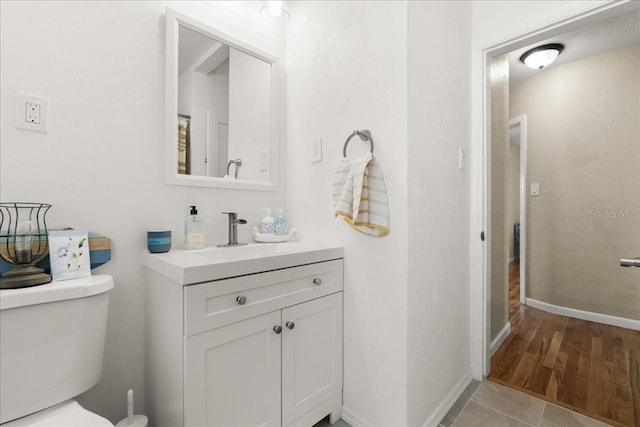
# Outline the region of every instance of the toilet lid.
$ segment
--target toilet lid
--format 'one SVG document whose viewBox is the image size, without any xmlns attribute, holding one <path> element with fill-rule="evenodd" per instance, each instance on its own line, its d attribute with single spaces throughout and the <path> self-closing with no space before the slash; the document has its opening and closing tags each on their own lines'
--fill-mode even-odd
<svg viewBox="0 0 640 427">
<path fill-rule="evenodd" d="M 106 419 L 85 409 L 74 400 L 71 400 L 63 403 L 16 420 L 3 424 L 2 427 L 113 427 L 113 425 Z"/>
</svg>

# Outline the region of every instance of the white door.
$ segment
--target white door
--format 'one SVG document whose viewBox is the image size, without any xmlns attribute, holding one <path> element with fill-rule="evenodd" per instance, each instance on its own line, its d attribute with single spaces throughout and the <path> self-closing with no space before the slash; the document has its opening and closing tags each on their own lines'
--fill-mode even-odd
<svg viewBox="0 0 640 427">
<path fill-rule="evenodd" d="M 279 426 L 281 422 L 281 310 L 218 328 L 185 338 L 185 371 L 184 398 L 185 426 L 192 427 L 199 426 Z"/>
<path fill-rule="evenodd" d="M 283 331 L 282 336 L 282 410 L 283 425 L 289 424 L 342 389 L 342 293 L 337 293 L 282 310 Z"/>
</svg>

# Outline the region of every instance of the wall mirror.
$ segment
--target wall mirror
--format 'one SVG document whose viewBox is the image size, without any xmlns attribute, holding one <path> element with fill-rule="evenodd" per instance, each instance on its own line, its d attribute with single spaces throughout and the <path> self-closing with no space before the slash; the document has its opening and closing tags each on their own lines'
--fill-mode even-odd
<svg viewBox="0 0 640 427">
<path fill-rule="evenodd" d="M 277 184 L 279 143 L 279 68 L 277 58 L 246 44 L 203 23 L 167 8 L 166 57 L 165 167 L 167 183 L 180 185 L 260 190 L 275 190 Z"/>
</svg>

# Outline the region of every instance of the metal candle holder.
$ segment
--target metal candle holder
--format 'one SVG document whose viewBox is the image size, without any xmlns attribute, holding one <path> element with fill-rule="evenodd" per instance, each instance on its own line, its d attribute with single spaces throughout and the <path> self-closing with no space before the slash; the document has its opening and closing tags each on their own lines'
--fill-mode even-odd
<svg viewBox="0 0 640 427">
<path fill-rule="evenodd" d="M 51 204 L 36 203 L 8 202 L 10 203 L 0 203 L 0 257 L 14 267 L 0 276 L 0 289 L 13 289 L 39 285 L 51 282 L 51 276 L 44 273 L 44 269 L 35 266 L 48 255 L 47 228 L 45 218 L 47 211 L 51 208 Z"/>
</svg>

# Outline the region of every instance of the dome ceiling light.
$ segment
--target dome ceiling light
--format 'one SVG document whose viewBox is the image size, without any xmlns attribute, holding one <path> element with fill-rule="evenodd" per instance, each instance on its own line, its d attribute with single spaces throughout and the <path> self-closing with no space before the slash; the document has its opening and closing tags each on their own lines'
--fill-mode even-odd
<svg viewBox="0 0 640 427">
<path fill-rule="evenodd" d="M 556 60 L 556 59 L 564 49 L 564 44 L 552 43 L 539 46 L 531 49 L 527 51 L 520 56 L 520 61 L 531 68 L 541 70 Z"/>
<path fill-rule="evenodd" d="M 266 17 L 270 17 L 281 18 L 288 22 L 290 15 L 286 8 L 284 1 L 280 0 L 268 0 L 264 2 L 264 3 L 259 12 L 261 16 Z"/>
</svg>

